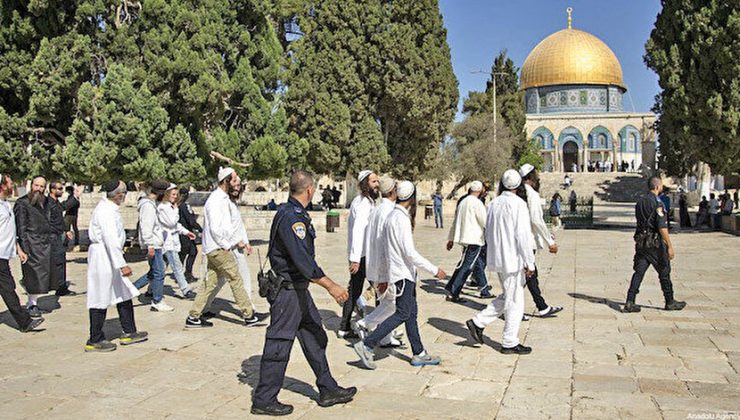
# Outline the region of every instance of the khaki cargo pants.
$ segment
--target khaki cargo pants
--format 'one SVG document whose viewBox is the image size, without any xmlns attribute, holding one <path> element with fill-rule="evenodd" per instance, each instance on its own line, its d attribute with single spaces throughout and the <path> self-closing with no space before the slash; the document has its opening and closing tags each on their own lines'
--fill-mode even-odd
<svg viewBox="0 0 740 420">
<path fill-rule="evenodd" d="M 245 318 L 252 318 L 254 313 L 252 303 L 244 288 L 243 280 L 240 274 L 235 257 L 230 251 L 226 251 L 219 249 L 207 254 L 207 263 L 208 269 L 207 274 L 196 297 L 192 308 L 189 315 L 194 318 L 199 318 L 212 298 L 219 291 L 218 282 L 218 277 L 224 277 L 228 282 L 237 305 Z"/>
</svg>

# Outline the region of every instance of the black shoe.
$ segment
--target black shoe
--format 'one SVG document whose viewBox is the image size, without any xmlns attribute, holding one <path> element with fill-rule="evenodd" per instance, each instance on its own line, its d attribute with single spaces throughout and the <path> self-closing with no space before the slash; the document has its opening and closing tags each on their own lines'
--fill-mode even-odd
<svg viewBox="0 0 740 420">
<path fill-rule="evenodd" d="M 353 387 L 343 388 L 339 387 L 338 389 L 330 392 L 321 393 L 319 398 L 318 405 L 322 407 L 329 407 L 338 404 L 343 404 L 351 401 L 357 392 L 357 388 Z"/>
<path fill-rule="evenodd" d="M 197 294 L 197 293 L 191 290 L 188 291 L 188 292 L 184 294 L 183 299 L 190 300 L 194 300 Z"/>
<path fill-rule="evenodd" d="M 29 314 L 32 318 L 41 318 L 43 314 L 47 314 L 50 312 L 40 308 L 36 305 L 33 305 L 27 309 Z"/>
<path fill-rule="evenodd" d="M 671 301 L 666 303 L 665 308 L 665 310 L 670 311 L 679 311 L 683 309 L 686 305 L 686 301 L 679 301 L 673 300 Z"/>
<path fill-rule="evenodd" d="M 558 306 L 549 306 L 546 311 L 545 313 L 539 313 L 539 317 L 544 318 L 554 317 L 557 313 L 563 310 L 563 308 Z"/>
<path fill-rule="evenodd" d="M 204 312 L 201 316 L 202 319 L 208 319 L 216 317 L 218 314 L 217 312 L 207 311 L 208 312 Z"/>
<path fill-rule="evenodd" d="M 146 341 L 148 340 L 148 333 L 145 331 L 136 331 L 138 332 L 122 334 L 119 341 L 121 345 L 129 345 Z"/>
<path fill-rule="evenodd" d="M 20 331 L 24 333 L 32 331 L 44 322 L 44 318 L 33 318 L 26 327 L 22 327 L 21 326 Z"/>
<path fill-rule="evenodd" d="M 199 279 L 191 274 L 187 274 L 185 275 L 186 279 L 186 282 L 191 283 L 197 282 Z"/>
<path fill-rule="evenodd" d="M 62 288 L 64 289 L 57 290 L 55 294 L 57 295 L 55 296 L 74 296 L 78 295 L 78 293 L 67 288 Z"/>
<path fill-rule="evenodd" d="M 151 299 L 153 298 L 153 292 L 152 294 L 151 290 L 147 290 L 144 294 L 144 297 Z"/>
<path fill-rule="evenodd" d="M 357 333 L 350 329 L 349 331 L 339 330 L 338 329 L 337 334 L 338 338 L 341 338 L 346 340 L 355 339 L 359 339 L 360 337 Z"/>
<path fill-rule="evenodd" d="M 516 346 L 511 348 L 502 347 L 501 352 L 501 353 L 506 354 L 518 354 L 522 355 L 531 353 L 532 349 L 531 347 L 524 346 L 520 344 Z"/>
<path fill-rule="evenodd" d="M 484 343 L 484 340 L 482 332 L 483 332 L 483 328 L 479 328 L 474 322 L 472 319 L 471 319 L 466 322 L 466 324 L 470 332 L 472 337 L 477 343 L 482 344 Z"/>
<path fill-rule="evenodd" d="M 185 327 L 186 328 L 201 328 L 212 327 L 213 323 L 206 320 L 201 316 L 200 318 L 194 318 L 190 316 L 188 316 L 186 320 Z"/>
<path fill-rule="evenodd" d="M 627 301 L 624 306 L 623 311 L 623 312 L 628 313 L 636 313 L 641 311 L 641 307 L 637 305 L 633 302 Z"/>
<path fill-rule="evenodd" d="M 255 415 L 284 416 L 293 413 L 293 405 L 283 404 L 279 402 L 276 402 L 268 406 L 260 407 L 252 405 L 250 412 Z"/>
<path fill-rule="evenodd" d="M 449 296 L 448 295 L 447 300 L 454 303 L 465 303 L 468 301 L 464 299 L 459 297 L 453 296 Z"/>
<path fill-rule="evenodd" d="M 256 312 L 251 316 L 253 317 L 249 318 L 244 318 L 244 323 L 247 327 L 248 326 L 254 325 L 260 322 L 260 318 Z"/>
</svg>

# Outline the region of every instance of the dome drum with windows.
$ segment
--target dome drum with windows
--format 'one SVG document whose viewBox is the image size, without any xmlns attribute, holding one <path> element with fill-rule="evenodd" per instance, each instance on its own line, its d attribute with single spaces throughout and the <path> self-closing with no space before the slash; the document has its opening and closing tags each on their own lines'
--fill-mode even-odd
<svg viewBox="0 0 740 420">
<path fill-rule="evenodd" d="M 643 161 L 641 146 L 644 127 L 651 126 L 656 116 L 651 113 L 625 113 L 623 97 L 627 90 L 620 63 L 613 51 L 602 41 L 592 34 L 572 28 L 571 8 L 568 8 L 568 27 L 550 35 L 536 45 L 525 60 L 521 70 L 521 87 L 525 92 L 525 103 L 528 135 L 539 142 L 545 159 L 545 170 L 562 171 L 585 170 L 589 162 L 600 162 L 611 161 L 613 168 L 621 167 L 624 162 L 637 169 Z"/>
</svg>

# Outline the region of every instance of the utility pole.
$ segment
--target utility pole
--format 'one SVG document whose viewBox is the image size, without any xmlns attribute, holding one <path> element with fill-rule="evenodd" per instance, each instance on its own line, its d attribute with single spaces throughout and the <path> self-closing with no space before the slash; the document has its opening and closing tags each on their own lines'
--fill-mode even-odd
<svg viewBox="0 0 740 420">
<path fill-rule="evenodd" d="M 480 70 L 476 71 L 472 71 L 471 73 L 476 74 L 485 74 L 490 75 L 492 80 L 493 86 L 492 92 L 493 108 L 493 142 L 495 146 L 497 139 L 497 102 L 496 98 L 497 94 L 496 81 L 496 76 L 500 75 L 504 75 L 509 74 L 504 72 L 487 72 Z"/>
</svg>

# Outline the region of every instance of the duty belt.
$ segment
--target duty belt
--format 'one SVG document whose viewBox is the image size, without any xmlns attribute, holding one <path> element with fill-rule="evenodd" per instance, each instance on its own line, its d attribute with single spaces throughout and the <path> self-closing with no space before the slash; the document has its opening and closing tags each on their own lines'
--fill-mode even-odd
<svg viewBox="0 0 740 420">
<path fill-rule="evenodd" d="M 281 284 L 281 288 L 288 290 L 307 290 L 309 286 L 309 282 L 284 282 Z"/>
</svg>

